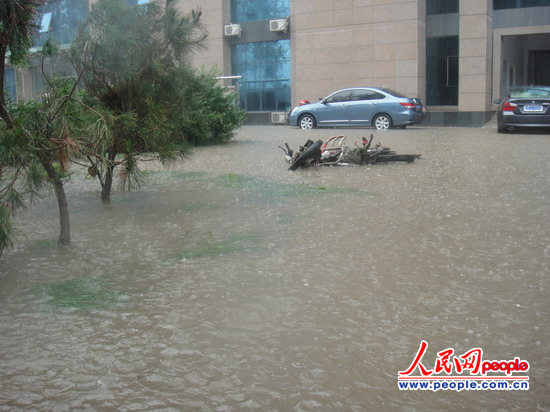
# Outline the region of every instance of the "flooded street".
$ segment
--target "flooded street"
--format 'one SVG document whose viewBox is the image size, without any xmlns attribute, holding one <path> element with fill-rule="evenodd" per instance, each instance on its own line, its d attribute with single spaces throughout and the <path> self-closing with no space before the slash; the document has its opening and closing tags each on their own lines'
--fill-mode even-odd
<svg viewBox="0 0 550 412">
<path fill-rule="evenodd" d="M 549 286 L 550 250 L 550 134 L 497 135 L 495 128 L 414 128 L 375 133 L 375 140 L 401 153 L 422 153 L 422 158 L 412 163 L 379 164 L 370 166 L 314 168 L 289 172 L 279 146 L 286 142 L 295 149 L 306 141 L 345 133 L 350 147 L 371 129 L 303 131 L 283 126 L 246 126 L 230 144 L 195 149 L 190 158 L 166 168 L 145 164 L 145 186 L 134 192 L 114 192 L 111 205 L 101 204 L 98 185 L 78 170 L 67 185 L 73 243 L 68 250 L 57 249 L 58 221 L 55 198 L 47 198 L 18 215 L 20 239 L 0 260 L 0 409 L 67 410 L 71 409 L 286 410 L 369 410 L 437 411 L 442 410 L 550 410 Z M 432 369 L 438 352 L 453 347 L 458 355 L 478 346 L 486 360 L 509 360 L 519 357 L 530 362 L 529 391 L 399 391 L 396 374 L 410 365 L 422 339 L 430 343 L 422 364 Z"/>
</svg>

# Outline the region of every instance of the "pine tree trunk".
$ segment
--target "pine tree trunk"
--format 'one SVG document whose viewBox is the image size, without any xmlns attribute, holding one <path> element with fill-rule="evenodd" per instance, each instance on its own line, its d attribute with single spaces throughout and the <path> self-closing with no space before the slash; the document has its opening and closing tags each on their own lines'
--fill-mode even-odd
<svg viewBox="0 0 550 412">
<path fill-rule="evenodd" d="M 13 120 L 8 112 L 6 107 L 4 85 L 5 62 L 6 50 L 7 50 L 5 44 L 2 42 L 0 42 L 0 116 L 5 122 L 9 127 L 13 127 Z"/>
<path fill-rule="evenodd" d="M 66 246 L 70 245 L 70 226 L 68 205 L 66 195 L 64 189 L 63 183 L 59 178 L 53 182 L 58 202 L 59 211 L 60 215 L 60 235 L 58 241 L 58 246 Z"/>
<path fill-rule="evenodd" d="M 68 204 L 63 183 L 59 175 L 51 163 L 46 160 L 42 159 L 42 164 L 53 186 L 57 198 L 60 220 L 60 235 L 58 241 L 58 246 L 70 246 L 70 226 Z"/>
<path fill-rule="evenodd" d="M 112 187 L 114 171 L 115 166 L 114 163 L 116 156 L 116 152 L 114 149 L 109 152 L 108 158 L 108 162 L 105 174 L 105 177 L 102 186 L 101 198 L 102 202 L 110 202 L 111 198 L 110 198 Z"/>
<path fill-rule="evenodd" d="M 102 187 L 101 198 L 102 202 L 110 202 L 111 198 L 110 198 L 112 186 L 113 179 L 114 167 L 113 165 L 108 165 L 105 174 L 105 178 Z"/>
</svg>

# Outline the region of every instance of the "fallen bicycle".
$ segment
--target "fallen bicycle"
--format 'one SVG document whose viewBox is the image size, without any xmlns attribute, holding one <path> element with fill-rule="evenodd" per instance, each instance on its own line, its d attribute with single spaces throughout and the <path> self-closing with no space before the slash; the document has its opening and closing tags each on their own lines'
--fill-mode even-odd
<svg viewBox="0 0 550 412">
<path fill-rule="evenodd" d="M 315 142 L 308 140 L 295 154 L 285 142 L 285 148 L 279 146 L 284 152 L 287 160 L 291 165 L 288 170 L 295 170 L 301 167 L 306 167 L 316 165 L 322 166 L 339 165 L 363 165 L 377 163 L 397 161 L 412 163 L 416 159 L 422 156 L 419 154 L 398 154 L 387 147 L 382 146 L 380 143 L 372 146 L 372 142 L 374 137 L 371 133 L 370 140 L 363 136 L 360 147 L 356 142 L 355 148 L 351 149 L 344 143 L 346 136 L 336 136 L 332 137 L 325 142 L 319 140 Z"/>
</svg>

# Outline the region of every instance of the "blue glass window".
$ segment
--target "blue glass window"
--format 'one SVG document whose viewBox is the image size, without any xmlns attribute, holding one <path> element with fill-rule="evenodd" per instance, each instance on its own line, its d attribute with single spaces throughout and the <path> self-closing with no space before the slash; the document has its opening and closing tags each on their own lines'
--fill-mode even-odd
<svg viewBox="0 0 550 412">
<path fill-rule="evenodd" d="M 54 40 L 56 44 L 61 45 L 70 44 L 76 36 L 81 25 L 86 19 L 88 15 L 88 0 L 51 0 L 42 6 L 37 16 L 36 24 L 39 28 L 38 32 L 33 40 L 33 47 L 42 47 L 49 37 Z"/>
<path fill-rule="evenodd" d="M 516 8 L 535 7 L 546 6 L 550 6 L 550 0 L 493 0 L 493 9 L 495 10 Z"/>
<path fill-rule="evenodd" d="M 231 18 L 233 23 L 252 21 L 264 20 L 289 17 L 290 11 L 290 0 L 231 0 Z"/>
<path fill-rule="evenodd" d="M 16 102 L 16 76 L 15 71 L 12 67 L 6 66 L 4 74 L 4 88 L 7 96 L 12 102 Z"/>
<path fill-rule="evenodd" d="M 428 0 L 426 5 L 427 9 L 427 15 L 432 15 L 452 13 L 458 13 L 459 11 L 458 0 Z"/>
<path fill-rule="evenodd" d="M 235 44 L 232 48 L 232 66 L 233 74 L 242 76 L 239 84 L 240 104 L 243 109 L 249 111 L 287 111 L 290 107 L 290 40 Z"/>
</svg>

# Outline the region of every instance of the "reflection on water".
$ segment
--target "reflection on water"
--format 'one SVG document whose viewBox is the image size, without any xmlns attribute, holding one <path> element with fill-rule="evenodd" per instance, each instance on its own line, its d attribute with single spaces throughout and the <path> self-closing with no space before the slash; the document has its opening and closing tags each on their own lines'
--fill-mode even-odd
<svg viewBox="0 0 550 412">
<path fill-rule="evenodd" d="M 100 204 L 96 183 L 74 176 L 68 185 L 73 239 L 72 247 L 63 251 L 55 247 L 57 217 L 53 198 L 20 214 L 21 240 L 0 261 L 1 406 L 46 409 L 101 408 L 149 409 L 163 408 L 219 410 L 260 409 L 454 410 L 543 410 L 549 408 L 547 380 L 549 357 L 547 284 L 550 258 L 549 163 L 550 140 L 547 135 L 498 135 L 491 129 L 416 129 L 378 133 L 374 139 L 403 153 L 422 153 L 423 158 L 413 163 L 287 171 L 279 145 L 287 141 L 295 148 L 306 140 L 327 137 L 342 131 L 302 131 L 285 127 L 245 127 L 229 145 L 197 149 L 191 158 L 166 169 L 147 164 L 147 183 L 140 191 L 114 194 L 111 205 Z M 430 343 L 425 362 L 431 367 L 438 351 L 451 347 L 459 353 L 482 346 L 485 359 L 512 359 L 517 355 L 531 363 L 529 392 L 399 392 L 396 372 L 408 367 L 422 338 Z M 350 145 L 369 130 L 346 130 Z"/>
</svg>

